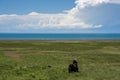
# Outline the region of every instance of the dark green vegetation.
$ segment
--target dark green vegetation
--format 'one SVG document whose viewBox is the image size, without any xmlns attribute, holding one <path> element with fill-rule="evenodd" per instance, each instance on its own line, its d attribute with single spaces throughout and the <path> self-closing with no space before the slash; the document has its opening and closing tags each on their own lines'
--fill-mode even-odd
<svg viewBox="0 0 120 80">
<path fill-rule="evenodd" d="M 120 80 L 120 41 L 26 41 L 11 41 L 7 40 L 5 41 L 0 41 L 0 80 Z M 67 70 L 68 66 L 68 64 L 70 64 L 74 58 L 77 58 L 79 63 L 79 68 L 80 72 L 78 73 L 73 73 L 69 74 Z"/>
</svg>

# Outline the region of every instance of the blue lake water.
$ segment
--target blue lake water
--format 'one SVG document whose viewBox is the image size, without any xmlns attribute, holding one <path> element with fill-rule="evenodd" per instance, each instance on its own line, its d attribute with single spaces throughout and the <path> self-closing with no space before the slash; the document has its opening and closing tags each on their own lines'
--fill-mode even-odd
<svg viewBox="0 0 120 80">
<path fill-rule="evenodd" d="M 67 33 L 63 34 L 65 33 L 54 34 L 50 33 L 52 34 L 44 33 L 46 34 L 40 33 L 37 34 L 33 33 L 34 34 L 30 33 L 29 34 L 23 33 L 0 33 L 0 40 L 120 40 L 120 34 L 105 34 L 101 33 L 103 34 L 99 34 L 91 33 L 93 34 L 89 33 L 91 34 L 87 33 L 82 33 L 74 34 L 70 33 L 66 34 Z"/>
</svg>

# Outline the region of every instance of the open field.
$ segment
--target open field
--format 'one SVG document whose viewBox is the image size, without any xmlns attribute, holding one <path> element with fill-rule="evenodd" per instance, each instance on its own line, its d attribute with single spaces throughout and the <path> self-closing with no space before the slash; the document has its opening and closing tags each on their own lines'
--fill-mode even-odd
<svg viewBox="0 0 120 80">
<path fill-rule="evenodd" d="M 34 40 L 32 41 L 24 40 L 18 41 L 20 40 L 8 40 L 2 41 L 1 39 L 0 44 L 0 80 L 120 80 L 120 41 L 111 41 L 113 40 L 105 41 L 81 41 L 55 41 L 43 41 Z M 76 57 L 79 63 L 79 68 L 80 72 L 78 73 L 73 73 L 69 74 L 67 70 L 68 66 L 72 61 Z"/>
</svg>

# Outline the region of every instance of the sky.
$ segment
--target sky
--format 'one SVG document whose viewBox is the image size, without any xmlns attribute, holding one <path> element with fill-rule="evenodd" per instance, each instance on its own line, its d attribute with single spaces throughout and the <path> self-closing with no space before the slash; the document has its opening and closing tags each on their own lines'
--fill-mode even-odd
<svg viewBox="0 0 120 80">
<path fill-rule="evenodd" d="M 120 33 L 120 0 L 0 0 L 0 33 Z"/>
</svg>

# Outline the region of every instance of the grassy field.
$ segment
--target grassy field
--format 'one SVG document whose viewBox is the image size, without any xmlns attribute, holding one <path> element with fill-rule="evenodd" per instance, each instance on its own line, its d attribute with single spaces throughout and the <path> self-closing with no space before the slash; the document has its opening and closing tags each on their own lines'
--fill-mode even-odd
<svg viewBox="0 0 120 80">
<path fill-rule="evenodd" d="M 94 41 L 47 41 L 48 40 L 44 41 L 26 41 L 12 40 L 8 40 L 2 41 L 1 39 L 0 44 L 0 80 L 120 80 L 120 41 Z M 79 64 L 79 68 L 80 72 L 78 73 L 73 73 L 69 74 L 67 69 L 69 64 L 71 63 L 74 58 L 77 58 Z"/>
</svg>

